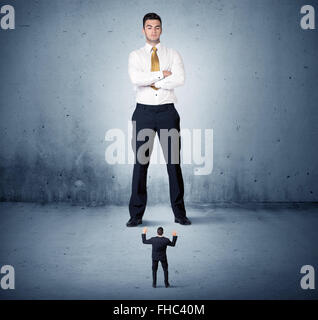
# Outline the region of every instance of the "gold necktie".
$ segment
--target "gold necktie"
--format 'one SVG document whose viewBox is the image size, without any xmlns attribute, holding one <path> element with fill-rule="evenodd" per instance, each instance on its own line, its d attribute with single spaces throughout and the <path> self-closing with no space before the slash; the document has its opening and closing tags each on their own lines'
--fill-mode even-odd
<svg viewBox="0 0 318 320">
<path fill-rule="evenodd" d="M 151 69 L 152 73 L 154 71 L 160 71 L 160 66 L 158 57 L 156 52 L 157 50 L 157 48 L 155 47 L 152 48 L 151 65 Z M 159 89 L 154 86 L 150 86 L 154 89 L 157 90 Z"/>
</svg>

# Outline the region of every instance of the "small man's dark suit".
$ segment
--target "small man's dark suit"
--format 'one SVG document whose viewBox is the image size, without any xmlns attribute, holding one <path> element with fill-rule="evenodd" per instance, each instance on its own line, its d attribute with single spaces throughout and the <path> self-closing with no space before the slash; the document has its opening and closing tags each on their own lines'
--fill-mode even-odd
<svg viewBox="0 0 318 320">
<path fill-rule="evenodd" d="M 171 242 L 168 238 L 161 236 L 159 236 L 153 237 L 147 240 L 146 238 L 146 234 L 142 232 L 142 242 L 145 244 L 152 244 L 152 261 L 153 281 L 153 285 L 156 286 L 157 278 L 157 274 L 158 264 L 160 260 L 164 273 L 164 279 L 166 287 L 170 286 L 169 285 L 168 278 L 168 265 L 166 252 L 167 246 L 171 246 L 174 247 L 176 243 L 177 239 L 177 236 L 173 236 L 173 240 Z"/>
</svg>

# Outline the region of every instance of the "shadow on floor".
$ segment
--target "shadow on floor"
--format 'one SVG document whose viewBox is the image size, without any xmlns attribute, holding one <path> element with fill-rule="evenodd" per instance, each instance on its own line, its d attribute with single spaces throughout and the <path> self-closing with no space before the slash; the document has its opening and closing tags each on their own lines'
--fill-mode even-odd
<svg viewBox="0 0 318 320">
<path fill-rule="evenodd" d="M 226 222 L 227 218 L 226 217 L 216 216 L 208 216 L 194 217 L 188 216 L 193 225 L 209 224 L 222 223 Z M 146 227 L 144 226 L 150 227 L 154 227 L 172 222 L 175 223 L 172 221 L 163 220 L 161 221 L 157 220 L 153 220 L 143 219 L 142 225 L 138 225 L 141 227 Z M 176 223 L 174 224 L 177 226 L 180 224 Z M 191 225 L 187 225 L 187 227 L 191 227 Z"/>
</svg>

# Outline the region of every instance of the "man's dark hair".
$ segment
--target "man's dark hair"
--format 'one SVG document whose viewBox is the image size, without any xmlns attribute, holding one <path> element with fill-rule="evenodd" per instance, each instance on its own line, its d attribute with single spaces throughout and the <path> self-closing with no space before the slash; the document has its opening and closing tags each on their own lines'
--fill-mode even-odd
<svg viewBox="0 0 318 320">
<path fill-rule="evenodd" d="M 160 16 L 155 13 L 148 13 L 144 16 L 143 21 L 143 29 L 145 26 L 145 24 L 147 20 L 159 20 L 162 27 L 162 22 Z"/>
<path fill-rule="evenodd" d="M 162 227 L 158 227 L 157 232 L 158 235 L 162 235 L 163 233 L 163 228 Z"/>
</svg>

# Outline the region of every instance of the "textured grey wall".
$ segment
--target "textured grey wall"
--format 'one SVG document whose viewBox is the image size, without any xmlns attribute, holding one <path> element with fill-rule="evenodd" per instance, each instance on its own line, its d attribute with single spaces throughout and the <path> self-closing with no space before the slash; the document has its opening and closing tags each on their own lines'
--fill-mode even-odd
<svg viewBox="0 0 318 320">
<path fill-rule="evenodd" d="M 317 201 L 318 153 L 316 145 L 318 116 L 317 105 L 318 47 L 317 30 L 302 30 L 299 25 L 301 5 L 309 4 L 315 5 L 315 1 L 286 0 L 162 1 L 158 2 L 140 1 L 18 0 L 0 2 L 0 4 L 13 4 L 16 12 L 16 30 L 0 30 L 1 51 L 0 56 L 1 83 L 0 92 L 0 196 L 2 201 L 68 201 L 95 204 L 128 202 L 131 184 L 132 164 L 112 165 L 105 162 L 105 149 L 111 144 L 104 139 L 107 129 L 118 128 L 128 132 L 127 126 L 134 108 L 134 93 L 127 74 L 128 52 L 145 45 L 141 31 L 143 14 L 156 11 L 163 19 L 162 43 L 179 51 L 184 61 L 186 73 L 186 85 L 176 89 L 182 128 L 212 128 L 214 133 L 213 172 L 209 175 L 197 176 L 193 174 L 194 165 L 183 165 L 185 188 L 185 201 Z M 149 169 L 149 203 L 168 201 L 168 179 L 165 166 L 152 164 Z"/>
</svg>

